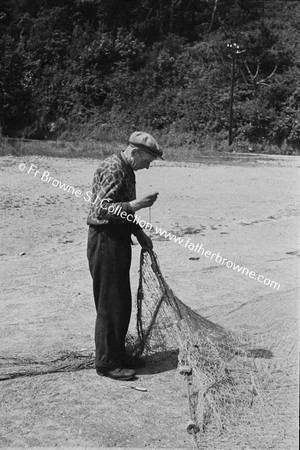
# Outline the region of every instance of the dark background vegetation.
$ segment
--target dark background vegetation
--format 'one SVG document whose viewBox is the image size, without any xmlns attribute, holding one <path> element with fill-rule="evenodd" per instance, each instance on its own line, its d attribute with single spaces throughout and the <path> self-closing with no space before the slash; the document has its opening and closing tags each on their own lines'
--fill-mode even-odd
<svg viewBox="0 0 300 450">
<path fill-rule="evenodd" d="M 282 153 L 290 153 L 300 148 L 300 6 L 299 1 L 212 0 L 0 0 L 0 125 L 2 136 L 19 137 L 34 139 L 102 139 L 109 138 L 122 139 L 135 129 L 144 129 L 157 135 L 164 144 L 175 146 L 202 144 L 211 141 L 218 150 L 227 148 L 231 60 L 228 54 L 227 43 L 237 42 L 244 51 L 237 59 L 234 104 L 234 141 L 250 151 L 263 151 L 268 145 Z"/>
</svg>

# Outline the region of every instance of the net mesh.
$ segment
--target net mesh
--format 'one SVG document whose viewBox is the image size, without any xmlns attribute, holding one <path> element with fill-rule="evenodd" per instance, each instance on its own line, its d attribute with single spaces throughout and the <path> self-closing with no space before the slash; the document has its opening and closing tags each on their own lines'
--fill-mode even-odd
<svg viewBox="0 0 300 450">
<path fill-rule="evenodd" d="M 138 337 L 131 337 L 132 349 L 132 353 L 138 356 L 143 353 L 147 355 L 151 354 L 157 351 L 177 349 L 181 337 L 187 332 L 191 335 L 197 334 L 202 343 L 212 344 L 223 353 L 231 352 L 234 347 L 236 349 L 238 342 L 234 335 L 218 325 L 199 315 L 189 307 L 179 300 L 170 288 L 163 277 L 159 267 L 157 258 L 153 251 L 146 249 L 142 249 L 140 260 L 140 275 L 137 296 L 137 327 Z M 183 341 L 189 342 L 189 339 Z"/>
<path fill-rule="evenodd" d="M 277 419 L 271 396 L 268 395 L 272 379 L 268 364 L 272 354 L 270 350 L 262 348 L 253 348 L 251 341 L 246 335 L 234 333 L 200 315 L 177 298 L 163 277 L 155 253 L 148 249 L 142 249 L 140 260 L 140 269 L 137 299 L 137 336 L 129 336 L 129 344 L 134 355 L 150 355 L 164 351 L 178 350 L 178 365 L 183 371 L 188 391 L 190 418 L 193 424 L 191 428 L 194 440 L 198 448 L 239 448 L 242 443 L 258 448 L 268 448 L 279 443 L 283 439 L 284 431 Z"/>
<path fill-rule="evenodd" d="M 272 400 L 272 391 L 270 387 L 273 381 L 268 367 L 268 360 L 273 356 L 269 350 L 261 348 L 252 348 L 250 340 L 245 336 L 232 333 L 221 326 L 210 321 L 198 314 L 176 297 L 162 276 L 155 253 L 149 249 L 143 248 L 141 252 L 139 280 L 136 305 L 136 333 L 127 335 L 127 347 L 134 356 L 163 354 L 167 351 L 178 352 L 179 373 L 181 368 L 186 368 L 183 372 L 187 387 L 190 417 L 194 425 L 190 428 L 197 448 L 248 448 L 240 445 L 247 445 L 251 448 L 270 448 L 282 441 L 284 430 L 278 421 Z M 94 367 L 94 353 L 84 354 L 77 352 L 70 352 L 58 355 L 55 359 L 45 361 L 28 358 L 0 358 L 0 380 L 32 375 L 86 369 Z"/>
</svg>

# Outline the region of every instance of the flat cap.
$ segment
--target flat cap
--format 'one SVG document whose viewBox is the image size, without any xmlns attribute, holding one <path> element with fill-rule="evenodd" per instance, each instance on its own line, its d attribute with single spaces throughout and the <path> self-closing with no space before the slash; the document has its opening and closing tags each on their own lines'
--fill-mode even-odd
<svg viewBox="0 0 300 450">
<path fill-rule="evenodd" d="M 134 146 L 140 148 L 144 150 L 153 156 L 158 158 L 163 159 L 162 155 L 163 153 L 159 145 L 155 139 L 149 134 L 145 132 L 135 131 L 137 132 L 132 133 L 129 139 L 129 143 Z"/>
</svg>

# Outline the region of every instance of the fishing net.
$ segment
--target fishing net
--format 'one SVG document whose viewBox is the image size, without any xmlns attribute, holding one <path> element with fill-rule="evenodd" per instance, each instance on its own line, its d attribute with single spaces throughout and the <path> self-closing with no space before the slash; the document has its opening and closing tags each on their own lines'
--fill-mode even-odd
<svg viewBox="0 0 300 450">
<path fill-rule="evenodd" d="M 156 256 L 152 250 L 144 248 L 141 252 L 140 261 L 140 273 L 136 307 L 137 309 L 137 328 L 138 338 L 133 336 L 128 338 L 129 343 L 131 340 L 131 352 L 137 356 L 143 354 L 148 355 L 156 352 L 174 350 L 182 346 L 183 342 L 189 343 L 191 339 L 183 339 L 187 332 L 191 336 L 197 335 L 203 344 L 214 345 L 223 354 L 237 350 L 239 343 L 233 334 L 227 331 L 222 327 L 212 322 L 198 314 L 177 298 L 164 279 L 160 270 Z"/>
<path fill-rule="evenodd" d="M 163 277 L 155 253 L 147 248 L 141 250 L 139 282 L 136 307 L 137 323 L 137 336 L 129 336 L 129 345 L 133 354 L 137 356 L 143 355 L 164 354 L 169 351 L 178 351 L 178 369 L 185 379 L 190 417 L 186 430 L 192 435 L 197 447 L 202 448 L 239 448 L 242 443 L 261 449 L 276 445 L 283 439 L 283 430 L 278 421 L 271 398 L 268 394 L 272 381 L 271 373 L 268 368 L 269 360 L 273 356 L 270 350 L 263 348 L 254 348 L 249 337 L 243 334 L 238 335 L 207 319 L 197 313 L 177 298 Z"/>
<path fill-rule="evenodd" d="M 176 297 L 162 275 L 155 252 L 144 247 L 141 251 L 139 281 L 136 304 L 136 332 L 127 336 L 127 348 L 135 356 L 165 355 L 169 352 L 176 352 L 178 359 L 178 372 L 184 377 L 187 393 L 190 419 L 187 428 L 198 448 L 240 448 L 245 443 L 252 448 L 270 448 L 282 440 L 283 430 L 276 418 L 271 393 L 272 378 L 268 366 L 268 360 L 273 356 L 269 350 L 261 348 L 253 348 L 247 336 L 235 334 L 198 314 Z M 94 367 L 94 353 L 86 354 L 71 352 L 58 355 L 56 359 L 45 361 L 33 360 L 29 358 L 0 358 L 0 380 L 9 379 L 22 376 L 87 369 Z M 267 363 L 261 365 L 262 360 Z"/>
</svg>

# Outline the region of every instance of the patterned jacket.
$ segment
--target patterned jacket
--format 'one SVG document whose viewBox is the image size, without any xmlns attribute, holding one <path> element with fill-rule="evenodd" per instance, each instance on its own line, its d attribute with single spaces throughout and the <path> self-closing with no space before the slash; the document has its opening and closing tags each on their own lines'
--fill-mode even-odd
<svg viewBox="0 0 300 450">
<path fill-rule="evenodd" d="M 122 152 L 110 156 L 101 162 L 94 175 L 92 187 L 92 191 L 86 192 L 90 203 L 90 209 L 87 220 L 87 224 L 92 225 L 117 224 L 130 224 L 131 232 L 134 233 L 141 228 L 138 224 L 134 222 L 134 214 L 129 202 L 136 199 L 135 175 L 133 170 L 126 160 Z"/>
</svg>

